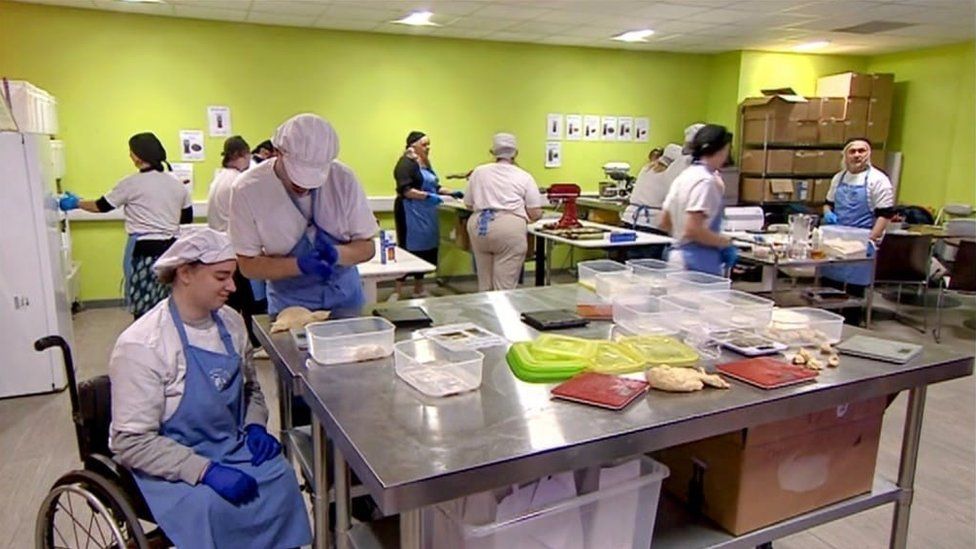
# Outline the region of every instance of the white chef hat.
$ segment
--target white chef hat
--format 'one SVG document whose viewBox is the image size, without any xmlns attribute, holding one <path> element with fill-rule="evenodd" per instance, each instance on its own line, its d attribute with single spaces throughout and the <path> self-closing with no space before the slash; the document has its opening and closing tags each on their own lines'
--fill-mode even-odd
<svg viewBox="0 0 976 549">
<path fill-rule="evenodd" d="M 318 115 L 306 113 L 293 116 L 278 127 L 272 139 L 273 146 L 279 151 L 281 160 L 290 179 L 297 185 L 306 189 L 313 189 L 323 186 L 328 176 L 329 168 L 338 155 L 339 149 L 338 137 L 332 125 Z"/>
<path fill-rule="evenodd" d="M 236 259 L 236 255 L 228 236 L 224 233 L 207 227 L 184 229 L 181 235 L 156 261 L 152 267 L 158 277 L 163 277 L 182 265 L 194 262 L 213 264 Z"/>
<path fill-rule="evenodd" d="M 513 159 L 517 153 L 517 141 L 515 135 L 508 133 L 498 133 L 493 136 L 491 152 L 496 158 Z"/>
<path fill-rule="evenodd" d="M 691 148 L 690 146 L 695 136 L 706 124 L 702 123 L 695 123 L 684 129 L 684 140 L 682 152 L 683 154 L 687 155 L 691 154 Z"/>
<path fill-rule="evenodd" d="M 661 156 L 661 161 L 666 164 L 671 165 L 669 164 L 681 157 L 682 153 L 682 147 L 676 144 L 672 144 L 665 145 L 665 147 Z"/>
</svg>

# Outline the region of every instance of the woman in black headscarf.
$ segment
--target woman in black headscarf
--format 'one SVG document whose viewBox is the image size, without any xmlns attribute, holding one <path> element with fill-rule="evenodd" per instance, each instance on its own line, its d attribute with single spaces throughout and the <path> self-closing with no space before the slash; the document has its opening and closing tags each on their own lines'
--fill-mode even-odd
<svg viewBox="0 0 976 549">
<path fill-rule="evenodd" d="M 106 213 L 122 206 L 128 237 L 123 259 L 125 298 L 135 318 L 139 318 L 167 296 L 167 287 L 158 283 L 152 271 L 152 264 L 175 240 L 179 233 L 181 223 L 192 222 L 192 203 L 188 188 L 171 173 L 172 169 L 166 159 L 166 151 L 154 133 L 145 132 L 134 135 L 129 139 L 129 155 L 138 172 L 124 178 L 110 191 L 96 200 L 83 200 L 69 191 L 60 197 L 59 206 L 64 211 L 79 208 L 92 213 Z"/>
</svg>

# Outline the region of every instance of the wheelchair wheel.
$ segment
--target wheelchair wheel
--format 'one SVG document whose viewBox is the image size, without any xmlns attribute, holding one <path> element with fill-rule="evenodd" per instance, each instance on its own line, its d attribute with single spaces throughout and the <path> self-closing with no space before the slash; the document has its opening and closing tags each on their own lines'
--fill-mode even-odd
<svg viewBox="0 0 976 549">
<path fill-rule="evenodd" d="M 150 547 L 145 534 L 128 496 L 111 480 L 94 472 L 83 470 L 75 470 L 64 475 L 57 480 L 42 504 L 38 514 L 35 529 L 35 548 L 40 549 L 69 549 L 93 547 L 112 549 L 146 549 Z"/>
</svg>

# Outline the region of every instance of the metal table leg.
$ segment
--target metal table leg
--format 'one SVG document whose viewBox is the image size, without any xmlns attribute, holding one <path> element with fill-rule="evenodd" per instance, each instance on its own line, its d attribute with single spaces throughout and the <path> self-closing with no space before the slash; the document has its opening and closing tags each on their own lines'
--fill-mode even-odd
<svg viewBox="0 0 976 549">
<path fill-rule="evenodd" d="M 348 534 L 350 527 L 349 471 L 344 457 L 338 448 L 334 446 L 333 451 L 334 483 L 335 487 L 336 519 L 335 533 L 336 541 L 335 545 L 337 549 L 348 549 Z"/>
<path fill-rule="evenodd" d="M 292 405 L 293 392 L 291 379 L 284 379 L 280 376 L 276 376 L 276 382 L 278 393 L 278 403 L 280 423 L 279 428 L 279 440 L 282 441 L 283 452 L 287 460 L 291 458 L 289 444 L 285 444 L 286 434 L 293 428 Z"/>
<path fill-rule="evenodd" d="M 326 435 L 324 428 L 317 418 L 313 414 L 312 423 L 313 453 L 314 459 L 314 491 L 312 495 L 313 507 L 314 531 L 315 535 L 314 544 L 315 549 L 329 549 L 330 545 L 329 535 L 329 489 L 327 476 Z"/>
<path fill-rule="evenodd" d="M 551 271 L 553 248 L 553 241 L 549 239 L 545 239 L 545 265 L 544 269 L 545 275 L 544 285 L 551 285 Z"/>
<path fill-rule="evenodd" d="M 921 386 L 910 390 L 903 437 L 897 485 L 902 492 L 895 504 L 890 543 L 891 549 L 903 549 L 907 547 L 907 541 L 911 506 L 914 495 L 914 485 L 927 387 Z"/>
<path fill-rule="evenodd" d="M 400 549 L 420 549 L 422 544 L 422 522 L 420 509 L 413 510 L 404 512 L 400 514 Z"/>
<path fill-rule="evenodd" d="M 545 285 L 545 274 L 544 270 L 545 266 L 545 239 L 535 234 L 535 286 L 541 286 Z"/>
</svg>

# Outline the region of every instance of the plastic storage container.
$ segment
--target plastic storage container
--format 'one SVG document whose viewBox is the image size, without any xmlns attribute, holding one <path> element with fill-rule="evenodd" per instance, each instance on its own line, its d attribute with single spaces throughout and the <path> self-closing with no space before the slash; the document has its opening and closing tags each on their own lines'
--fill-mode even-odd
<svg viewBox="0 0 976 549">
<path fill-rule="evenodd" d="M 723 290 L 701 294 L 702 299 L 716 301 L 733 307 L 731 314 L 726 320 L 729 327 L 743 329 L 761 329 L 769 324 L 774 306 L 774 301 L 736 290 Z"/>
<path fill-rule="evenodd" d="M 652 365 L 686 366 L 696 364 L 700 357 L 697 351 L 674 338 L 665 336 L 634 336 L 620 338 L 619 343 L 630 348 L 644 359 L 645 363 Z"/>
<path fill-rule="evenodd" d="M 596 275 L 602 273 L 629 273 L 633 270 L 624 264 L 610 260 L 601 259 L 601 260 L 582 261 L 577 264 L 578 278 L 579 283 L 590 288 L 595 288 L 596 280 Z"/>
<path fill-rule="evenodd" d="M 651 259 L 638 259 L 627 261 L 627 265 L 633 269 L 634 276 L 643 280 L 649 285 L 649 292 L 653 295 L 662 295 L 668 292 L 668 290 L 674 283 L 667 278 L 668 274 L 681 271 L 680 270 L 662 261 Z"/>
<path fill-rule="evenodd" d="M 625 296 L 619 297 L 613 301 L 613 322 L 635 335 L 670 335 L 678 331 L 672 319 L 669 319 L 667 312 L 661 309 L 659 297 L 647 295 L 643 296 Z"/>
<path fill-rule="evenodd" d="M 723 290 L 728 290 L 731 286 L 731 280 L 727 278 L 694 271 L 680 271 L 668 273 L 665 277 L 673 284 L 669 291 L 671 294 L 694 293 Z"/>
<path fill-rule="evenodd" d="M 838 239 L 862 242 L 866 244 L 869 239 L 871 230 L 870 229 L 844 226 L 840 225 L 824 225 L 820 227 L 822 240 Z"/>
<path fill-rule="evenodd" d="M 762 332 L 767 337 L 788 345 L 816 345 L 824 342 L 831 343 L 838 343 L 842 337 L 844 316 L 820 309 L 807 307 L 790 308 L 776 309 L 772 312 L 771 319 L 767 329 Z"/>
<path fill-rule="evenodd" d="M 11 111 L 20 131 L 28 133 L 36 133 L 52 135 L 58 133 L 56 99 L 47 92 L 26 81 L 10 81 L 6 83 L 9 90 L 9 102 L 11 106 Z"/>
<path fill-rule="evenodd" d="M 607 341 L 599 341 L 595 353 L 591 359 L 587 370 L 600 373 L 611 374 L 624 374 L 642 371 L 647 361 L 635 348 L 617 342 Z"/>
<path fill-rule="evenodd" d="M 520 380 L 531 383 L 551 383 L 558 382 L 568 379 L 585 370 L 589 365 L 588 359 L 561 357 L 538 351 L 531 342 L 515 342 L 511 346 L 506 354 L 506 360 L 513 374 Z"/>
<path fill-rule="evenodd" d="M 395 368 L 396 375 L 423 394 L 434 397 L 442 397 L 462 393 L 476 389 L 481 385 L 484 354 L 474 350 L 451 350 L 429 339 L 413 339 L 394 344 Z"/>
<path fill-rule="evenodd" d="M 306 335 L 309 345 L 309 353 L 316 362 L 324 365 L 348 363 L 384 358 L 393 354 L 395 326 L 385 319 L 378 317 L 362 317 L 358 318 L 311 323 L 305 327 Z"/>
<path fill-rule="evenodd" d="M 597 341 L 577 337 L 560 335 L 556 334 L 544 333 L 535 340 L 532 345 L 535 350 L 555 357 L 562 357 L 574 359 L 587 359 L 593 356 L 596 350 Z"/>
<path fill-rule="evenodd" d="M 619 296 L 636 295 L 650 295 L 652 291 L 653 287 L 649 279 L 637 276 L 633 273 L 629 272 L 615 272 L 611 273 L 600 273 L 595 276 L 595 290 L 598 295 L 605 300 L 610 301 Z"/>
<path fill-rule="evenodd" d="M 660 297 L 660 309 L 667 314 L 670 322 L 677 328 L 690 334 L 706 334 L 712 331 L 727 329 L 727 321 L 732 315 L 734 309 L 731 305 L 717 301 L 703 299 L 697 294 L 682 293 L 675 295 L 668 295 Z"/>
<path fill-rule="evenodd" d="M 643 456 L 639 463 L 639 477 L 616 481 L 606 468 L 600 471 L 599 488 L 591 492 L 518 511 L 513 516 L 484 521 L 465 516 L 466 498 L 440 503 L 423 510 L 425 523 L 431 525 L 432 549 L 477 549 L 561 547 L 579 549 L 645 549 L 651 546 L 662 483 L 671 474 L 665 465 Z M 486 493 L 487 498 L 492 498 L 494 494 Z"/>
</svg>

